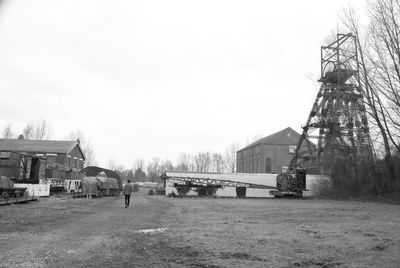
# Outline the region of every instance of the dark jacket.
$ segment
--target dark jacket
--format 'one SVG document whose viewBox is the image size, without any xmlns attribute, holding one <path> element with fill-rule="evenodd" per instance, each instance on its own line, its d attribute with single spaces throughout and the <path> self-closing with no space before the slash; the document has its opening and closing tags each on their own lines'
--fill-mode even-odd
<svg viewBox="0 0 400 268">
<path fill-rule="evenodd" d="M 123 194 L 126 195 L 130 195 L 132 193 L 134 189 L 133 190 L 133 185 L 129 183 L 126 183 L 123 188 Z"/>
</svg>

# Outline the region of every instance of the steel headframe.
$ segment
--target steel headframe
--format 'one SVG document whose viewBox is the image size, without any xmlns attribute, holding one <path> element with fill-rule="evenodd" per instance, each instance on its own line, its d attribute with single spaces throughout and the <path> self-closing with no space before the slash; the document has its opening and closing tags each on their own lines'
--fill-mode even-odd
<svg viewBox="0 0 400 268">
<path fill-rule="evenodd" d="M 372 157 L 372 150 L 368 124 L 360 81 L 358 55 L 356 41 L 356 37 L 351 34 L 337 34 L 336 40 L 326 46 L 321 46 L 321 77 L 319 81 L 321 85 L 305 125 L 303 127 L 303 131 L 296 147 L 295 154 L 289 166 L 290 171 L 295 168 L 299 154 L 299 150 L 304 139 L 314 141 L 317 145 L 317 149 L 313 156 L 321 161 L 329 161 L 337 157 L 357 160 L 361 157 Z"/>
</svg>

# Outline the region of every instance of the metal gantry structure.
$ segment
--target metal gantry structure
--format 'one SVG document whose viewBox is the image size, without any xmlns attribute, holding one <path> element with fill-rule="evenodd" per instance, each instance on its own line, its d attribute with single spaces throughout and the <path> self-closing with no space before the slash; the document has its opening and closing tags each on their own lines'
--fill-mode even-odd
<svg viewBox="0 0 400 268">
<path fill-rule="evenodd" d="M 228 187 L 235 187 L 237 191 L 243 192 L 245 197 L 245 188 L 268 189 L 275 189 L 277 187 L 258 184 L 230 180 L 218 179 L 214 179 L 201 177 L 191 176 L 187 176 L 167 175 L 167 171 L 159 177 L 166 181 L 170 179 L 178 182 L 173 183 L 173 187 L 177 190 L 179 196 L 184 196 L 191 190 L 198 192 L 198 196 L 211 196 L 215 195 L 216 191 L 221 188 Z"/>
<path fill-rule="evenodd" d="M 367 116 L 363 99 L 362 89 L 360 83 L 358 57 L 357 53 L 356 37 L 351 34 L 337 34 L 336 40 L 326 46 L 321 46 L 321 77 L 319 81 L 321 85 L 305 125 L 303 127 L 303 131 L 296 147 L 295 154 L 289 165 L 290 170 L 295 169 L 299 155 L 299 150 L 305 138 L 317 144 L 317 150 L 313 156 L 323 162 L 339 157 L 350 159 L 358 161 L 362 157 L 372 157 L 372 153 Z"/>
<path fill-rule="evenodd" d="M 192 176 L 194 177 L 180 176 L 170 176 L 165 173 L 160 177 L 163 179 L 172 179 L 177 181 L 186 182 L 184 183 L 189 182 L 193 184 L 201 185 L 205 186 L 210 185 L 212 186 L 231 187 L 256 188 L 257 189 L 276 189 L 276 187 L 250 183 L 229 180 L 215 179 L 207 178 L 203 178 Z"/>
</svg>

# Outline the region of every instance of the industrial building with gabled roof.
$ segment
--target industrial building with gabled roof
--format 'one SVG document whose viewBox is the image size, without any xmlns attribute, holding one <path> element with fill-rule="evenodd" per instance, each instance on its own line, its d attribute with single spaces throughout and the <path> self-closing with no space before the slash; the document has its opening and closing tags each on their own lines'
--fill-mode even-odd
<svg viewBox="0 0 400 268">
<path fill-rule="evenodd" d="M 18 181 L 36 182 L 41 179 L 46 178 L 75 179 L 79 177 L 79 170 L 84 167 L 85 156 L 80 146 L 79 140 L 75 141 L 41 140 L 7 139 L 0 139 L 0 175 L 8 177 Z M 44 165 L 40 163 L 45 162 Z"/>
<path fill-rule="evenodd" d="M 237 172 L 242 173 L 278 173 L 286 171 L 289 163 L 295 153 L 296 145 L 301 135 L 289 127 L 277 132 L 256 141 L 245 147 L 237 151 Z M 308 140 L 305 140 L 302 145 L 299 151 L 300 157 L 300 162 L 302 167 L 306 168 L 308 173 L 312 173 L 319 174 L 319 169 L 317 163 L 312 158 L 312 152 L 317 146 Z"/>
</svg>

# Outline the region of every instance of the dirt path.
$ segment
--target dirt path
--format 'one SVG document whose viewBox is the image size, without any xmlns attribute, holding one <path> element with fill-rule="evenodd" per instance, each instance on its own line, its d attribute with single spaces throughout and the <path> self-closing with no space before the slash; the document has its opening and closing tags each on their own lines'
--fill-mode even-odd
<svg viewBox="0 0 400 268">
<path fill-rule="evenodd" d="M 13 230 L 12 226 L 0 233 L 0 238 L 2 242 L 0 246 L 0 266 L 31 267 L 79 267 L 83 266 L 102 267 L 130 265 L 133 259 L 131 255 L 136 251 L 146 251 L 146 245 L 150 242 L 149 235 L 143 234 L 139 230 L 160 228 L 160 219 L 169 206 L 167 202 L 161 202 L 150 198 L 142 194 L 137 194 L 132 198 L 133 204 L 129 209 L 122 208 L 123 201 L 122 197 L 90 200 L 50 200 L 55 202 L 49 208 L 49 214 L 55 209 L 58 213 L 64 209 L 68 210 L 64 215 L 60 213 L 60 219 L 50 222 L 41 222 L 34 219 L 30 224 L 29 220 L 21 229 Z M 28 204 L 24 205 L 13 205 L 11 209 L 24 210 L 28 214 L 27 209 L 40 209 L 37 204 Z M 65 206 L 66 201 L 73 207 L 71 214 L 71 209 Z M 40 202 L 49 203 L 49 199 Z"/>
</svg>

